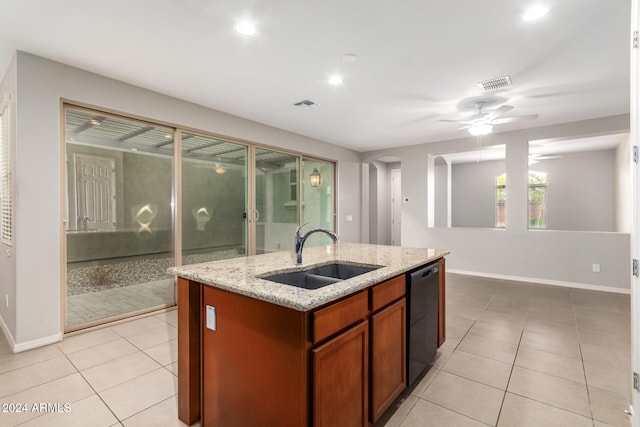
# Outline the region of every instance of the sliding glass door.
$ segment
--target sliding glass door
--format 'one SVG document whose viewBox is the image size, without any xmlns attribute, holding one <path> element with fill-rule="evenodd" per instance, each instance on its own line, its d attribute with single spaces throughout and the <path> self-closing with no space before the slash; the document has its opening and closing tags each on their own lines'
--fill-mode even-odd
<svg viewBox="0 0 640 427">
<path fill-rule="evenodd" d="M 66 332 L 175 305 L 175 279 L 166 272 L 169 267 L 264 253 L 294 249 L 294 233 L 300 222 L 310 222 L 307 228 L 320 227 L 334 230 L 334 163 L 221 138 L 73 106 L 64 106 L 64 126 L 66 161 Z M 327 244 L 326 236 L 314 235 L 306 245 Z"/>
<path fill-rule="evenodd" d="M 67 274 L 66 323 L 67 331 L 98 323 L 107 318 L 117 318 L 130 313 L 143 311 L 150 308 L 175 305 L 173 277 L 166 273 L 167 268 L 174 264 L 172 214 L 173 129 L 78 109 L 65 109 L 67 216 L 66 238 L 67 258 Z"/>
<path fill-rule="evenodd" d="M 259 254 L 284 250 L 294 250 L 294 235 L 299 222 L 299 156 L 262 148 L 255 148 L 254 164 L 255 178 L 254 184 L 255 200 L 254 208 L 249 214 L 249 219 L 255 231 L 255 253 Z"/>
<path fill-rule="evenodd" d="M 247 254 L 247 158 L 248 150 L 247 146 L 193 133 L 181 132 L 182 156 L 182 189 L 181 193 L 182 215 L 182 265 L 243 256 Z"/>
</svg>

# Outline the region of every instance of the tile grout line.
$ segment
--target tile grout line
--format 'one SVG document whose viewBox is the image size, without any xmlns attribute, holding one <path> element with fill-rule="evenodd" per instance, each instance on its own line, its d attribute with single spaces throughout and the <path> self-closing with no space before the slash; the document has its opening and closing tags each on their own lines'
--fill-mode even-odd
<svg viewBox="0 0 640 427">
<path fill-rule="evenodd" d="M 498 425 L 506 397 L 511 379 L 515 366 L 515 362 L 516 362 L 522 339 L 524 332 L 524 326 L 523 326 L 518 343 L 509 375 L 507 383 L 505 387 L 504 393 L 496 421 L 496 426 Z M 526 321 L 525 324 L 526 326 Z"/>
<path fill-rule="evenodd" d="M 121 423 L 121 421 L 115 413 L 107 403 L 97 391 L 94 387 L 87 379 L 74 363 L 70 360 L 66 354 L 64 355 L 67 359 L 72 365 L 77 372 L 91 389 L 98 398 L 104 405 L 114 417 L 117 421 L 119 423 Z"/>
</svg>

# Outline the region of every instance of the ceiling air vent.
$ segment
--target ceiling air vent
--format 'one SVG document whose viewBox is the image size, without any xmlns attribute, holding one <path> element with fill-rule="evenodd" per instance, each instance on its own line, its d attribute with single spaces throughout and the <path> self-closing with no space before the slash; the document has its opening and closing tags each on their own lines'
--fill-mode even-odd
<svg viewBox="0 0 640 427">
<path fill-rule="evenodd" d="M 492 92 L 511 86 L 512 84 L 511 80 L 509 76 L 505 76 L 492 79 L 479 82 L 478 84 L 483 90 L 486 93 Z"/>
<path fill-rule="evenodd" d="M 304 109 L 308 109 L 317 107 L 317 105 L 319 105 L 314 102 L 306 99 L 304 100 L 303 100 L 292 105 Z"/>
</svg>

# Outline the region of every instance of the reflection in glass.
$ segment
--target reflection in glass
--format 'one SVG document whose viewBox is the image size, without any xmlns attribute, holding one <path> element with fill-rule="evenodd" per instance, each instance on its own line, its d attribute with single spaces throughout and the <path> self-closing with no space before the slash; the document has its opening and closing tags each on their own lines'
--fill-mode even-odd
<svg viewBox="0 0 640 427">
<path fill-rule="evenodd" d="M 72 330 L 132 313 L 174 305 L 174 279 L 166 273 L 167 268 L 173 266 L 171 197 L 172 187 L 173 130 L 84 110 L 65 109 L 65 120 L 67 203 L 67 330 Z"/>
<path fill-rule="evenodd" d="M 191 133 L 182 133 L 182 265 L 243 256 L 247 253 L 246 239 L 247 237 L 246 222 L 242 215 L 246 212 L 247 146 Z"/>
<path fill-rule="evenodd" d="M 301 186 L 302 184 L 302 196 L 303 200 L 302 219 L 301 223 L 308 223 L 306 230 L 313 228 L 323 228 L 334 232 L 333 197 L 334 163 L 320 160 L 304 158 L 303 161 Z M 331 241 L 325 234 L 317 233 L 310 236 L 305 243 L 307 247 L 312 246 L 331 244 Z"/>
<path fill-rule="evenodd" d="M 256 147 L 255 162 L 255 220 L 256 254 L 294 249 L 294 235 L 299 222 L 299 207 L 298 203 L 299 195 L 299 157 L 289 154 Z"/>
</svg>

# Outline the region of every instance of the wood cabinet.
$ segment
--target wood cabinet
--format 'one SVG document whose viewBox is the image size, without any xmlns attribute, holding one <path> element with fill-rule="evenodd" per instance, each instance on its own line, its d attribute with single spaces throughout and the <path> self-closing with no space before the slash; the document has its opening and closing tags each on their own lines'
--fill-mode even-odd
<svg viewBox="0 0 640 427">
<path fill-rule="evenodd" d="M 371 288 L 371 305 L 372 311 L 370 337 L 371 371 L 371 422 L 375 423 L 392 403 L 406 387 L 406 351 L 407 347 L 406 338 L 406 287 L 405 276 L 402 275 L 382 283 Z"/>
<path fill-rule="evenodd" d="M 369 342 L 369 321 L 363 321 L 334 338 L 312 350 L 313 366 L 312 392 L 313 410 L 313 427 L 362 427 L 368 425 L 369 379 L 369 366 L 368 362 Z"/>
<path fill-rule="evenodd" d="M 178 281 L 179 353 L 179 418 L 187 424 L 193 424 L 200 417 L 202 426 L 337 426 L 368 426 L 376 422 L 406 387 L 406 283 L 404 274 L 308 312 L 303 312 L 184 279 Z M 215 322 L 208 322 L 207 306 L 215 307 Z M 441 319 L 442 335 L 444 340 L 444 318 Z"/>
<path fill-rule="evenodd" d="M 285 426 L 296 427 L 308 425 L 309 417 L 308 409 L 309 395 L 307 372 L 309 368 L 308 316 L 304 313 L 248 297 L 203 285 L 202 370 L 202 426 L 244 427 L 249 426 Z M 216 308 L 216 330 L 209 329 L 206 325 L 206 305 Z"/>
<path fill-rule="evenodd" d="M 371 318 L 371 420 L 374 424 L 406 387 L 406 299 L 402 298 L 390 306 L 374 314 Z"/>
</svg>

